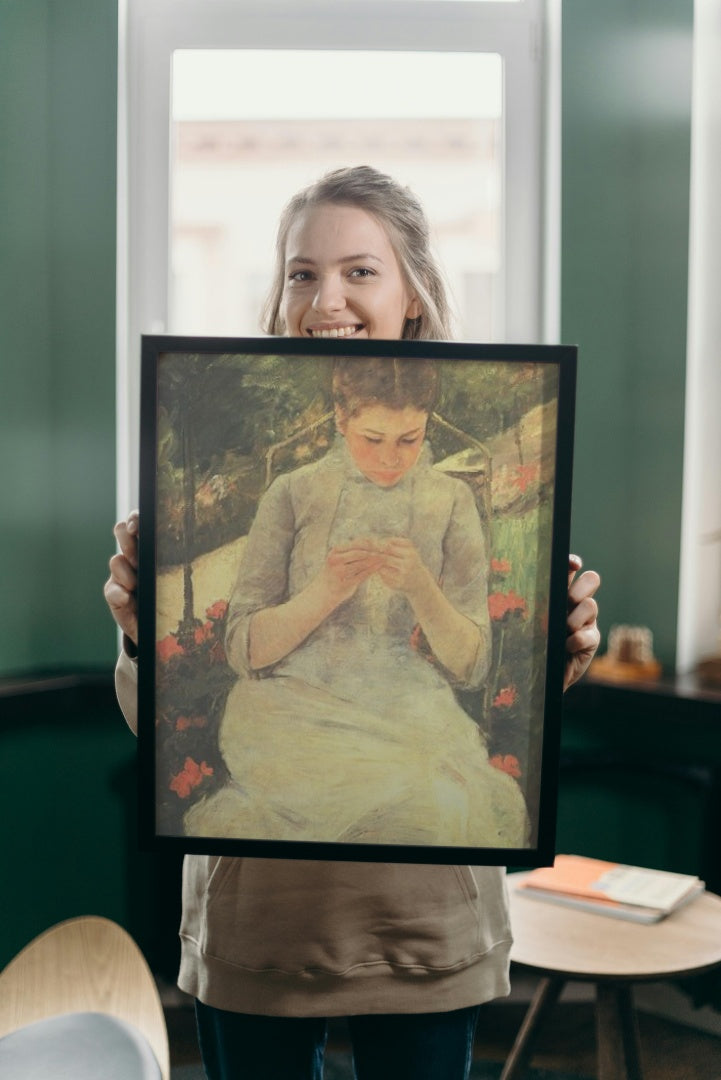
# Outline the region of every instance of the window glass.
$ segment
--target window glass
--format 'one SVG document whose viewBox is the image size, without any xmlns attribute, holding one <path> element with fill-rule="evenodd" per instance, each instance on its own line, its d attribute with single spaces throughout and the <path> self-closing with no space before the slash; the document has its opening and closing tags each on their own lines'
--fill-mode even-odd
<svg viewBox="0 0 721 1080">
<path fill-rule="evenodd" d="M 457 337 L 479 340 L 495 340 L 502 335 L 503 211 L 503 62 L 497 54 L 372 51 L 175 50 L 172 68 L 172 117 L 169 330 L 175 333 L 258 334 L 259 314 L 270 281 L 275 230 L 282 207 L 293 193 L 326 171 L 346 165 L 371 164 L 409 185 L 422 200 L 431 222 L 435 251 L 446 273 L 457 318 Z"/>
</svg>

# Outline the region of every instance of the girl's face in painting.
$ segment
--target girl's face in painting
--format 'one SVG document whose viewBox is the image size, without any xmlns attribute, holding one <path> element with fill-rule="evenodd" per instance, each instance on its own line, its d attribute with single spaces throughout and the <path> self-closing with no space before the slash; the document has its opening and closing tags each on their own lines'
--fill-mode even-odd
<svg viewBox="0 0 721 1080">
<path fill-rule="evenodd" d="M 286 247 L 285 282 L 281 308 L 288 336 L 344 338 L 400 339 L 406 319 L 421 315 L 420 304 L 407 286 L 394 249 L 385 228 L 375 217 L 359 207 L 327 203 L 310 208 L 298 217 L 288 232 Z"/>
<path fill-rule="evenodd" d="M 428 419 L 426 412 L 413 406 L 407 406 L 401 409 L 392 409 L 382 404 L 372 404 L 364 407 L 357 413 L 349 417 L 337 408 L 336 415 L 336 426 L 344 436 L 350 453 L 356 465 L 366 478 L 381 487 L 391 487 L 397 484 L 418 459 L 422 448 Z"/>
</svg>

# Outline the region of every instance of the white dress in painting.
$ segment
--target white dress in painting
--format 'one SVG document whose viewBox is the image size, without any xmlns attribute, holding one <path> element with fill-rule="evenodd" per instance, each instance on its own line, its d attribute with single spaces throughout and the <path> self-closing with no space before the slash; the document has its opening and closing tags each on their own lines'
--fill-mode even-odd
<svg viewBox="0 0 721 1080">
<path fill-rule="evenodd" d="M 252 613 L 296 596 L 320 570 L 330 548 L 360 538 L 409 537 L 451 603 L 477 626 L 476 660 L 463 679 L 464 687 L 481 687 L 489 671 L 491 635 L 487 607 L 487 556 L 479 516 L 468 486 L 433 469 L 427 445 L 413 468 L 393 488 L 378 487 L 361 474 L 340 436 L 324 459 L 277 478 L 259 504 L 228 611 L 227 656 L 240 677 L 229 695 L 220 728 L 220 748 L 232 778 L 225 787 L 193 806 L 184 817 L 187 835 L 355 843 L 519 848 L 528 845 L 528 823 L 524 799 L 516 780 L 490 765 L 480 730 L 459 704 L 445 672 L 418 652 L 414 641 L 415 619 L 408 600 L 373 576 L 327 618 L 296 650 L 270 668 L 254 673 L 248 665 L 248 628 Z"/>
</svg>

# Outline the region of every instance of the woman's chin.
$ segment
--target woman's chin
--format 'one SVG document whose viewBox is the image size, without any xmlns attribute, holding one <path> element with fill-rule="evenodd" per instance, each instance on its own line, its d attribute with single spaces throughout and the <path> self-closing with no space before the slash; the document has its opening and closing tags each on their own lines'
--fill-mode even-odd
<svg viewBox="0 0 721 1080">
<path fill-rule="evenodd" d="M 402 478 L 404 474 L 403 472 L 390 474 L 368 473 L 365 474 L 366 478 L 370 480 L 379 487 L 394 487 Z"/>
</svg>

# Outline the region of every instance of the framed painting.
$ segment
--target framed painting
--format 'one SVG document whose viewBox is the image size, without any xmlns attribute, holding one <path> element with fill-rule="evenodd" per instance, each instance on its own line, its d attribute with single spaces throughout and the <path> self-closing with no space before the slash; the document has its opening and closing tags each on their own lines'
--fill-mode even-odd
<svg viewBox="0 0 721 1080">
<path fill-rule="evenodd" d="M 576 355 L 572 347 L 280 338 L 225 339 L 150 336 L 143 339 L 139 595 L 139 738 L 142 844 L 197 853 L 404 862 L 539 865 L 553 861 L 564 656 Z"/>
</svg>

